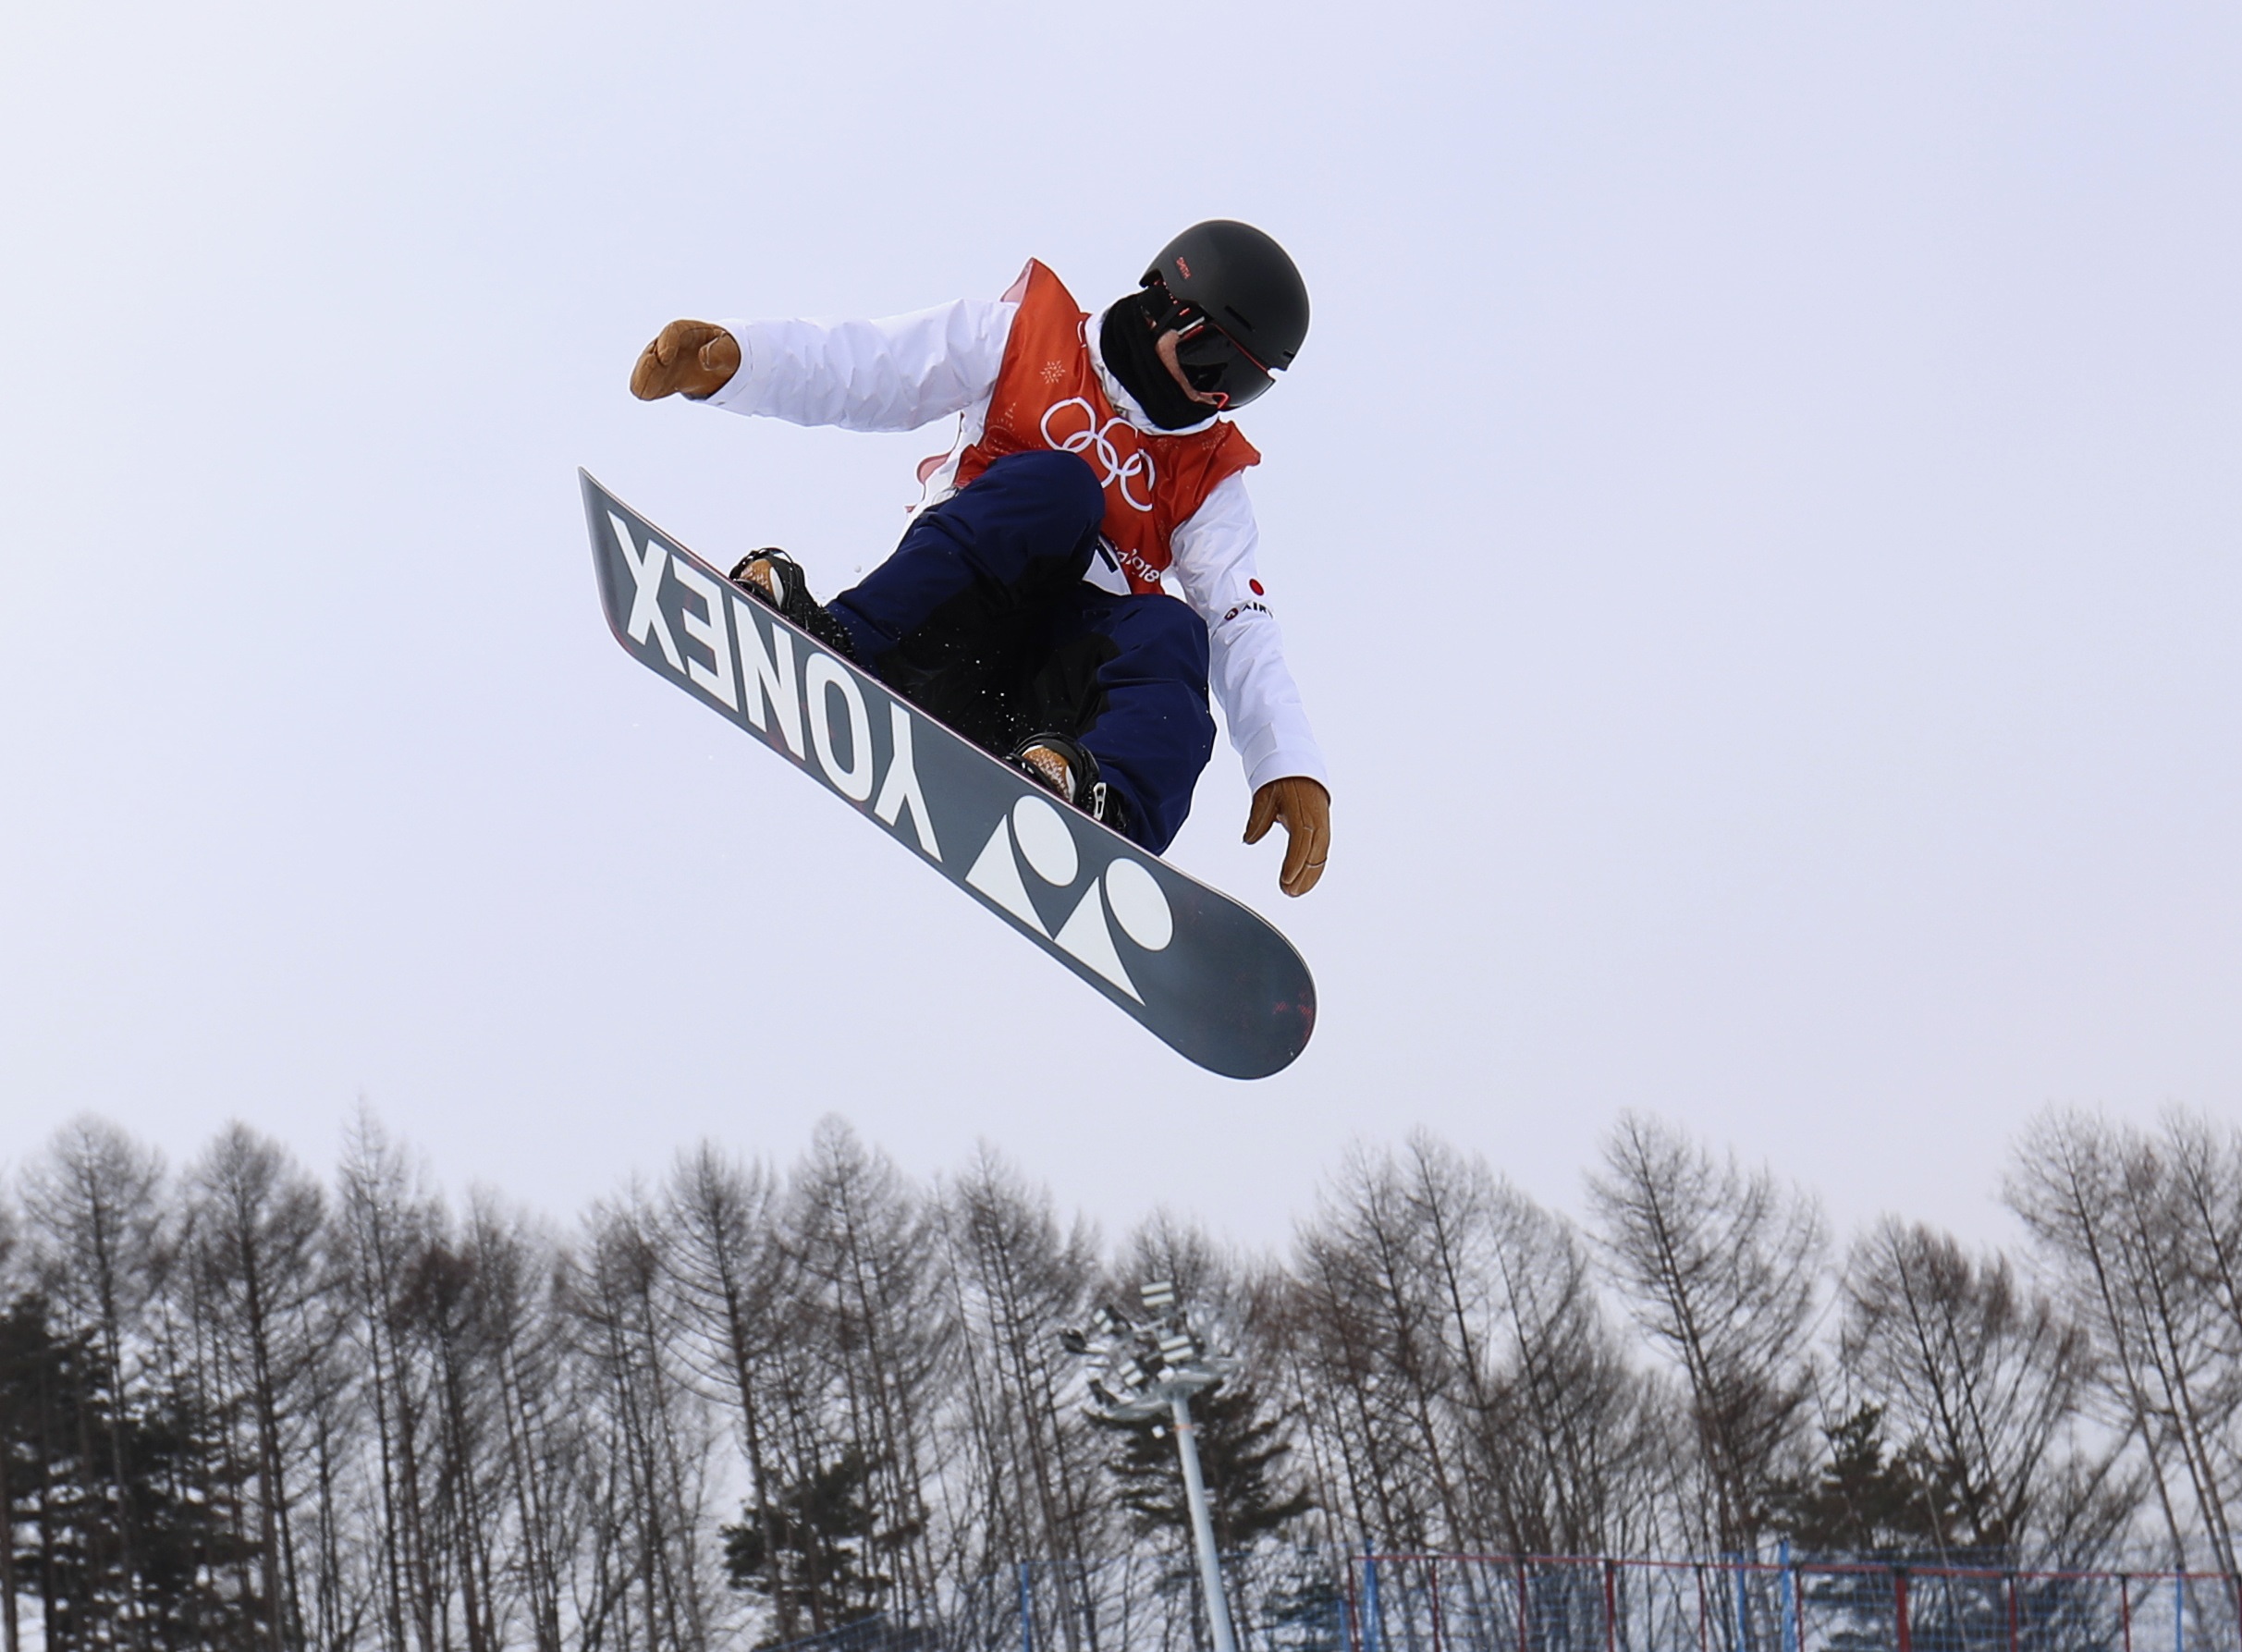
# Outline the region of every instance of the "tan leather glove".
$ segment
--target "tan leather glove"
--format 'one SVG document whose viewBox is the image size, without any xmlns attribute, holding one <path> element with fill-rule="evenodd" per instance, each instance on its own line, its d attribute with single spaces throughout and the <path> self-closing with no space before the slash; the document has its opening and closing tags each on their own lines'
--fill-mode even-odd
<svg viewBox="0 0 2242 1652">
<path fill-rule="evenodd" d="M 1248 845 L 1259 842 L 1273 824 L 1281 821 L 1287 829 L 1289 841 L 1280 875 L 1280 887 L 1286 895 L 1297 898 L 1316 887 L 1328 858 L 1330 837 L 1329 792 L 1321 783 L 1305 777 L 1288 777 L 1268 782 L 1255 793 L 1244 839 Z"/>
<path fill-rule="evenodd" d="M 670 322 L 642 353 L 634 366 L 630 383 L 632 394 L 642 399 L 656 399 L 680 392 L 691 398 L 704 398 L 724 386 L 740 368 L 741 358 L 739 343 L 726 329 L 709 323 L 684 319 Z"/>
</svg>

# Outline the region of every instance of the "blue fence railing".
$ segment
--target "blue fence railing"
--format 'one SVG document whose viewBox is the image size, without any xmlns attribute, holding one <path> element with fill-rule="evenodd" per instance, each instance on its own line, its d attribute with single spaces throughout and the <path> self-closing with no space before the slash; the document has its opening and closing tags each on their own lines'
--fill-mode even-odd
<svg viewBox="0 0 2242 1652">
<path fill-rule="evenodd" d="M 1878 1561 L 1705 1561 L 1274 1550 L 1226 1560 L 1223 1579 L 1241 1652 L 2242 1652 L 2242 1580 L 2215 1573 L 2021 1571 Z M 788 1646 L 781 1652 L 1210 1652 L 1196 1569 L 1186 1554 L 1080 1562 L 1028 1561 L 956 1590 L 903 1619 L 880 1614 Z"/>
</svg>

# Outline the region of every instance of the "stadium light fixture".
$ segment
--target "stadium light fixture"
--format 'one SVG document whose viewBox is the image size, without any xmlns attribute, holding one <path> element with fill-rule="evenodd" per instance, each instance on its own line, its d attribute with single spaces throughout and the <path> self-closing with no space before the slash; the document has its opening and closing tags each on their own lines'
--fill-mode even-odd
<svg viewBox="0 0 2242 1652">
<path fill-rule="evenodd" d="M 1172 1426 L 1191 1517 L 1215 1652 L 1237 1652 L 1187 1399 L 1238 1369 L 1235 1358 L 1208 1352 L 1180 1307 L 1172 1281 L 1145 1283 L 1138 1295 L 1148 1318 L 1138 1323 L 1102 1304 L 1093 1315 L 1088 1332 L 1070 1328 L 1060 1331 L 1061 1345 L 1069 1353 L 1095 1364 L 1087 1384 L 1088 1410 L 1110 1421 L 1131 1424 L 1151 1421 L 1165 1412 Z"/>
</svg>

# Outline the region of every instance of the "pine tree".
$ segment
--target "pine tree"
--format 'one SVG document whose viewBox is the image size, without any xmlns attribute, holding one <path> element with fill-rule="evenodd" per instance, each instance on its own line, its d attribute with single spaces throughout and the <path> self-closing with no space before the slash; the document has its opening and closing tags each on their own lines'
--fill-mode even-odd
<svg viewBox="0 0 2242 1652">
<path fill-rule="evenodd" d="M 1802 1551 L 1809 1554 L 1869 1556 L 1922 1552 L 1937 1548 L 1941 1524 L 1940 1490 L 1910 1463 L 1886 1455 L 1882 1408 L 1865 1403 L 1826 1431 L 1829 1456 L 1814 1481 L 1787 1490 L 1779 1502 L 1781 1528 Z"/>
<path fill-rule="evenodd" d="M 1191 1399 L 1192 1419 L 1218 1547 L 1224 1553 L 1238 1553 L 1306 1512 L 1315 1503 L 1305 1489 L 1284 1487 L 1280 1465 L 1293 1449 L 1282 1437 L 1282 1418 L 1269 1413 L 1252 1381 L 1235 1378 L 1214 1385 Z M 1191 1515 L 1170 1427 L 1158 1421 L 1130 1424 L 1097 1418 L 1098 1425 L 1119 1436 L 1106 1466 L 1121 1487 L 1120 1499 L 1141 1532 L 1174 1530 L 1189 1540 Z"/>
<path fill-rule="evenodd" d="M 138 1530 L 146 1534 L 140 1555 L 143 1597 L 141 1610 L 153 1646 L 182 1651 L 271 1643 L 274 1602 L 246 1596 L 218 1581 L 239 1574 L 255 1557 L 256 1546 L 245 1533 L 242 1513 L 255 1471 L 254 1462 L 233 1452 L 226 1436 L 187 1394 L 165 1391 L 126 1424 L 121 1455 L 129 1475 L 124 1491 Z"/>
<path fill-rule="evenodd" d="M 850 1446 L 831 1463 L 818 1466 L 782 1489 L 775 1508 L 744 1507 L 745 1523 L 721 1527 L 727 1575 L 734 1587 L 763 1597 L 774 1607 L 779 1623 L 804 1617 L 818 1634 L 869 1615 L 890 1580 L 869 1570 L 876 1535 L 867 1495 L 874 1467 L 860 1448 Z M 776 1553 L 768 1545 L 775 1535 Z"/>
<path fill-rule="evenodd" d="M 0 1494 L 7 1524 L 7 1574 L 12 1587 L 41 1599 L 43 1644 L 52 1651 L 125 1643 L 179 1649 L 249 1645 L 257 1626 L 256 1606 L 217 1585 L 252 1551 L 239 1534 L 236 1510 L 247 1471 L 228 1472 L 224 1435 L 176 1391 L 145 1394 L 121 1413 L 100 1382 L 101 1364 L 89 1334 L 57 1335 L 45 1299 L 33 1291 L 18 1297 L 0 1317 Z M 127 1527 L 141 1535 L 132 1579 L 118 1577 L 115 1562 Z"/>
<path fill-rule="evenodd" d="M 86 1385 L 83 1345 L 53 1335 L 46 1303 L 35 1293 L 25 1293 L 0 1318 L 0 1500 L 7 1522 L 8 1645 L 19 1645 L 15 1596 L 19 1592 L 36 1597 L 43 1604 L 43 1641 L 49 1646 L 66 1645 L 77 1616 L 72 1605 L 86 1599 L 85 1550 L 81 1527 L 71 1516 L 79 1506 L 75 1420 Z"/>
</svg>

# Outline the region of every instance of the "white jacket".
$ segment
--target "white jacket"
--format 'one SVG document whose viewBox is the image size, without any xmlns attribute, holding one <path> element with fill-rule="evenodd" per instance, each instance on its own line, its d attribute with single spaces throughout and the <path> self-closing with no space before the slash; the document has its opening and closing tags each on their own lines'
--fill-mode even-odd
<svg viewBox="0 0 2242 1652">
<path fill-rule="evenodd" d="M 928 465 L 920 509 L 950 496 L 959 457 L 980 434 L 1018 304 L 1002 300 L 963 300 L 889 318 L 829 324 L 805 321 L 724 321 L 741 349 L 741 366 L 706 405 L 739 413 L 864 431 L 906 431 L 950 414 L 961 415 L 959 434 L 948 457 Z M 1209 630 L 1212 685 L 1253 790 L 1279 777 L 1304 776 L 1328 783 L 1326 767 L 1283 656 L 1281 631 L 1264 601 L 1255 565 L 1259 534 L 1241 472 L 1224 479 L 1172 535 L 1170 575 Z M 1093 359 L 1115 410 L 1140 430 L 1162 434 L 1101 361 L 1095 321 L 1086 331 Z M 1102 588 L 1126 593 L 1127 582 L 1109 553 L 1086 576 Z"/>
</svg>

